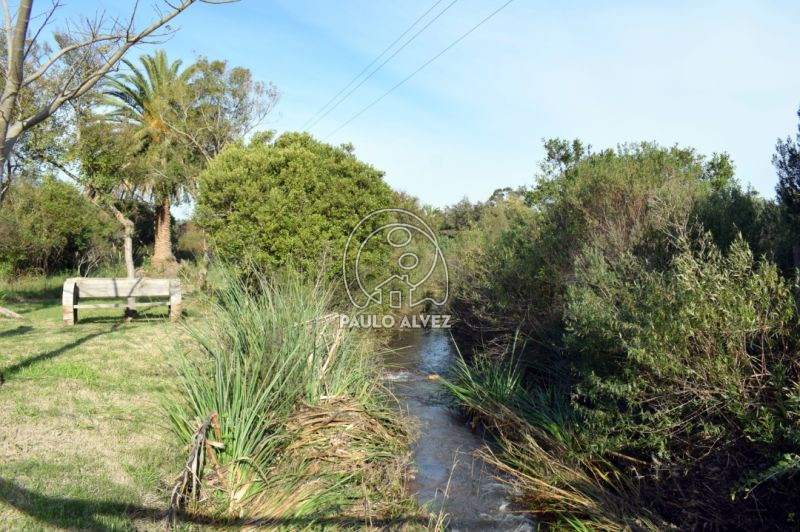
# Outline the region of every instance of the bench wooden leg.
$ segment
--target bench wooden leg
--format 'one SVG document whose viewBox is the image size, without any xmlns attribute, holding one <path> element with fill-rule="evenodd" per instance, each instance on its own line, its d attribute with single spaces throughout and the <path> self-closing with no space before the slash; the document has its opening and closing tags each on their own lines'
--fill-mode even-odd
<svg viewBox="0 0 800 532">
<path fill-rule="evenodd" d="M 79 298 L 79 290 L 74 281 L 67 280 L 64 286 L 62 296 L 62 317 L 65 324 L 70 325 L 76 324 L 78 320 L 78 309 L 76 308 Z"/>
<path fill-rule="evenodd" d="M 169 311 L 170 320 L 175 321 L 180 318 L 182 311 L 181 289 L 180 280 L 170 280 Z"/>
<path fill-rule="evenodd" d="M 66 325 L 74 325 L 75 321 L 76 321 L 73 315 L 75 311 L 71 305 L 67 306 L 62 306 L 62 314 L 63 320 Z"/>
</svg>

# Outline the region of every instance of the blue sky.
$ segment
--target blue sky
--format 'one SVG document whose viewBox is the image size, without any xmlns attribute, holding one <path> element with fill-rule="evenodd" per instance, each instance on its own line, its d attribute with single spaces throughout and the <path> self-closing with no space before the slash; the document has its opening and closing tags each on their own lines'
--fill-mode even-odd
<svg viewBox="0 0 800 532">
<path fill-rule="evenodd" d="M 732 155 L 740 181 L 773 198 L 776 179 L 771 160 L 776 138 L 795 134 L 800 96 L 800 69 L 797 65 L 799 2 L 754 1 L 750 2 L 553 2 L 517 0 L 420 73 L 330 138 L 332 131 L 499 6 L 506 0 L 460 0 L 310 132 L 332 143 L 353 142 L 359 158 L 386 172 L 387 183 L 438 207 L 463 199 L 484 200 L 497 187 L 532 184 L 542 155 L 542 137 L 578 137 L 598 148 L 643 140 L 694 147 L 704 153 L 726 151 Z M 297 130 L 344 85 L 435 2 L 430 0 L 396 2 L 356 0 L 243 0 L 230 5 L 194 5 L 176 21 L 180 29 L 164 46 L 170 55 L 188 60 L 199 54 L 250 68 L 258 79 L 275 83 L 281 94 L 280 104 L 263 125 L 263 129 Z M 120 11 L 122 2 L 73 0 L 65 13 L 92 12 L 101 4 Z M 443 0 L 429 18 L 453 1 Z"/>
</svg>

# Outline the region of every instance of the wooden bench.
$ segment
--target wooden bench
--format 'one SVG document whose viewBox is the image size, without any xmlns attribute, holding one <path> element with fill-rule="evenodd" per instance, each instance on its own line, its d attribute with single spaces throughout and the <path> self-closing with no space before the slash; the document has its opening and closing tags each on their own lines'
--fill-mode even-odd
<svg viewBox="0 0 800 532">
<path fill-rule="evenodd" d="M 64 282 L 62 298 L 63 321 L 67 324 L 74 324 L 78 322 L 78 309 L 119 308 L 125 308 L 131 311 L 140 308 L 163 305 L 168 305 L 171 320 L 175 320 L 181 315 L 181 290 L 180 279 L 126 278 L 69 278 Z M 129 300 L 125 303 L 105 303 L 83 304 L 78 301 L 85 298 L 98 298 L 107 299 L 124 298 Z M 136 297 L 168 297 L 167 301 L 134 302 Z"/>
</svg>

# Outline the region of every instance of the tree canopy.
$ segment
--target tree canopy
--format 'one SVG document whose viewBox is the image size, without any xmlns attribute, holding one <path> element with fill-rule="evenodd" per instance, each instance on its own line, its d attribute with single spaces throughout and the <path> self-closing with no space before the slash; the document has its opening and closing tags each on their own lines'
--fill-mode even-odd
<svg viewBox="0 0 800 532">
<path fill-rule="evenodd" d="M 315 271 L 325 255 L 336 276 L 340 274 L 339 266 L 345 243 L 351 231 L 364 216 L 375 210 L 391 207 L 392 196 L 391 189 L 382 179 L 383 173 L 356 158 L 351 147 L 325 144 L 304 133 L 286 133 L 271 142 L 268 136 L 257 136 L 247 145 L 240 143 L 228 146 L 212 161 L 201 175 L 197 211 L 198 220 L 209 232 L 216 252 L 223 260 L 242 264 L 251 261 L 262 267 L 271 268 L 289 264 L 306 271 Z"/>
<path fill-rule="evenodd" d="M 772 158 L 778 174 L 778 183 L 776 189 L 778 198 L 786 207 L 789 214 L 796 219 L 800 219 L 800 122 L 795 143 L 788 137 L 784 140 L 778 140 L 776 147 L 776 153 Z M 797 115 L 800 119 L 800 109 Z"/>
</svg>

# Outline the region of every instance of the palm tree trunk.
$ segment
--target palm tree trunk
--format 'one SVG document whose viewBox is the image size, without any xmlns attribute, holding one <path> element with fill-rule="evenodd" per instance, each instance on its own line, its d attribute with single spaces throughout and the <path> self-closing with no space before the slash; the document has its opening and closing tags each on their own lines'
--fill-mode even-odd
<svg viewBox="0 0 800 532">
<path fill-rule="evenodd" d="M 170 198 L 167 196 L 162 199 L 161 204 L 156 208 L 154 253 L 152 259 L 152 265 L 155 270 L 163 272 L 176 262 L 172 253 L 171 230 Z"/>
</svg>

